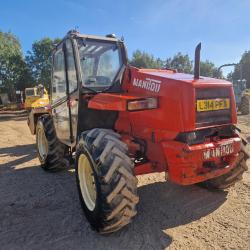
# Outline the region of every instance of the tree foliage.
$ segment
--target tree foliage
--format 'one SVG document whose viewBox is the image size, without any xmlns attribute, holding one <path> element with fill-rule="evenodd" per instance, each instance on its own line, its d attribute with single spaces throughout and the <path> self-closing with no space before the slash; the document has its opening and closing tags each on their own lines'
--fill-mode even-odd
<svg viewBox="0 0 250 250">
<path fill-rule="evenodd" d="M 17 38 L 10 32 L 5 33 L 0 31 L 0 79 L 2 83 L 1 91 L 5 91 L 10 94 L 11 99 L 15 99 L 15 90 L 23 90 L 27 81 L 27 79 L 30 79 L 30 75 L 27 67 L 23 58 L 21 46 Z"/>
<path fill-rule="evenodd" d="M 205 61 L 201 61 L 200 64 L 200 75 L 203 76 L 217 78 L 222 78 L 222 72 L 218 70 L 218 68 L 214 65 L 215 64 L 207 60 Z"/>
<path fill-rule="evenodd" d="M 35 79 L 34 85 L 41 84 L 42 84 L 47 88 L 49 87 L 51 76 L 51 52 L 55 45 L 56 44 L 60 42 L 60 39 L 55 39 L 53 40 L 49 38 L 45 38 L 38 41 L 35 41 L 32 46 L 32 51 L 28 51 L 26 58 L 27 63 L 34 79 Z"/>
<path fill-rule="evenodd" d="M 175 69 L 179 72 L 192 74 L 193 72 L 193 62 L 187 54 L 183 54 L 179 52 L 175 55 L 164 60 L 155 57 L 145 52 L 141 52 L 140 50 L 136 50 L 133 54 L 132 58 L 130 62 L 131 65 L 140 68 L 164 68 Z M 219 69 L 211 62 L 207 60 L 205 61 L 201 61 L 200 66 L 200 72 L 201 76 L 220 78 L 222 77 L 222 72 L 217 70 Z"/>
<path fill-rule="evenodd" d="M 170 57 L 166 59 L 165 66 L 166 68 L 170 68 L 175 69 L 179 72 L 186 73 L 192 73 L 193 64 L 188 55 L 183 55 L 182 53 L 178 52 L 177 54 L 173 56 L 173 58 Z"/>
<path fill-rule="evenodd" d="M 247 83 L 247 87 L 250 88 L 250 49 L 249 51 L 245 51 L 242 56 L 240 61 L 239 64 L 241 64 L 242 70 L 242 79 L 246 79 Z M 230 75 L 229 73 L 228 78 L 230 78 L 234 80 L 236 80 L 240 79 L 240 68 L 238 64 L 237 66 L 235 66 L 234 70 Z"/>
<path fill-rule="evenodd" d="M 162 60 L 158 58 L 156 58 L 152 55 L 149 54 L 145 52 L 139 51 L 141 50 L 137 50 L 133 53 L 132 58 L 130 61 L 130 65 L 135 66 L 133 67 L 144 68 L 162 68 L 164 64 Z"/>
</svg>

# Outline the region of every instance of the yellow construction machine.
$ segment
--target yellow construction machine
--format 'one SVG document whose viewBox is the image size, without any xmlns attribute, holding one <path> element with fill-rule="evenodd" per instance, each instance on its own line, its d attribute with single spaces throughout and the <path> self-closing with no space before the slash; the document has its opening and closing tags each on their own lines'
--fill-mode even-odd
<svg viewBox="0 0 250 250">
<path fill-rule="evenodd" d="M 47 91 L 44 86 L 40 84 L 41 85 L 35 86 L 37 87 L 27 88 L 25 90 L 25 101 L 24 105 L 25 109 L 30 110 L 34 108 L 44 107 L 45 106 L 49 104 L 49 96 Z"/>
</svg>

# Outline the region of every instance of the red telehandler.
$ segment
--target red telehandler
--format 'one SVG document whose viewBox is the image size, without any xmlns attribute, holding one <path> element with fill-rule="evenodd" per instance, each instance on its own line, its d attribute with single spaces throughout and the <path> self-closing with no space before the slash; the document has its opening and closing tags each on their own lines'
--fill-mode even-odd
<svg viewBox="0 0 250 250">
<path fill-rule="evenodd" d="M 137 175 L 156 172 L 167 172 L 169 180 L 180 185 L 189 185 L 199 183 L 209 188 L 226 189 L 242 178 L 243 172 L 247 170 L 248 153 L 245 148 L 246 142 L 239 137 L 239 132 L 235 126 L 237 122 L 235 99 L 232 84 L 226 81 L 199 76 L 200 44 L 196 47 L 194 75 L 178 73 L 174 70 L 138 69 L 128 65 L 126 49 L 124 43 L 113 35 L 103 37 L 81 34 L 71 30 L 53 51 L 53 68 L 50 92 L 50 106 L 32 110 L 27 121 L 32 133 L 36 135 L 38 155 L 42 168 L 48 171 L 55 171 L 67 167 L 69 159 L 74 159 L 77 184 L 81 204 L 87 218 L 93 228 L 101 233 L 110 233 L 118 230 L 129 223 L 136 214 L 136 205 L 139 200 L 137 193 Z"/>
</svg>

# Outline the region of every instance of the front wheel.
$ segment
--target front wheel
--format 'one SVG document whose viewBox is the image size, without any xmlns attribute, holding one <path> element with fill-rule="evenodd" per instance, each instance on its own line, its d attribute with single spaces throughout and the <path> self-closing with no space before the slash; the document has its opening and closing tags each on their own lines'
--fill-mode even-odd
<svg viewBox="0 0 250 250">
<path fill-rule="evenodd" d="M 126 144 L 119 140 L 120 135 L 111 130 L 103 129 L 94 129 L 83 135 L 77 147 L 76 156 L 76 180 L 81 204 L 85 214 L 93 229 L 101 233 L 111 233 L 120 229 L 129 223 L 136 214 L 136 205 L 139 200 L 137 193 L 137 180 L 133 173 L 133 164 L 131 160 L 128 156 L 128 149 Z"/>
<path fill-rule="evenodd" d="M 67 166 L 68 166 L 68 161 L 64 158 L 67 153 L 68 148 L 57 139 L 56 133 L 54 127 L 52 118 L 48 115 L 47 114 L 40 117 L 39 118 L 36 127 L 36 142 L 38 157 L 40 161 L 41 165 L 42 168 L 47 171 L 57 171 L 63 169 Z"/>
</svg>

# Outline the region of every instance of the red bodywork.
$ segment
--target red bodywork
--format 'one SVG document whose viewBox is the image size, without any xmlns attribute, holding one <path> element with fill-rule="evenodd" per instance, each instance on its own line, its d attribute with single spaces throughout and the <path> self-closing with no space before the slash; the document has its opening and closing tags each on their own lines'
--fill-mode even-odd
<svg viewBox="0 0 250 250">
<path fill-rule="evenodd" d="M 135 174 L 141 174 L 164 171 L 168 172 L 169 178 L 173 182 L 184 185 L 200 182 L 226 173 L 236 165 L 236 159 L 241 147 L 241 139 L 236 135 L 231 138 L 216 140 L 208 140 L 203 143 L 190 146 L 186 143 L 176 141 L 176 137 L 180 133 L 200 130 L 211 127 L 221 127 L 238 123 L 237 119 L 235 102 L 232 84 L 223 80 L 202 77 L 198 80 L 194 80 L 192 75 L 178 73 L 170 70 L 158 70 L 140 69 L 129 67 L 126 71 L 123 78 L 123 88 L 124 92 L 121 94 L 102 93 L 94 96 L 89 102 L 88 107 L 95 109 L 119 111 L 119 116 L 114 127 L 122 136 L 123 140 L 128 146 L 132 156 L 138 150 L 139 146 L 136 142 L 138 140 L 144 140 L 146 147 L 145 155 L 148 161 L 135 165 Z M 230 122 L 203 126 L 197 125 L 196 118 L 197 114 L 196 109 L 196 99 L 197 91 L 203 91 L 203 89 L 207 91 L 222 91 L 226 90 L 229 94 L 230 102 Z M 149 97 L 158 97 L 158 108 L 131 112 L 127 110 L 127 105 L 128 101 L 141 99 Z M 233 152 L 223 157 L 215 157 L 205 160 L 203 158 L 203 153 L 205 149 L 217 148 L 221 145 L 230 143 L 233 144 Z M 216 164 L 216 167 L 207 168 L 206 166 L 211 163 Z"/>
</svg>

